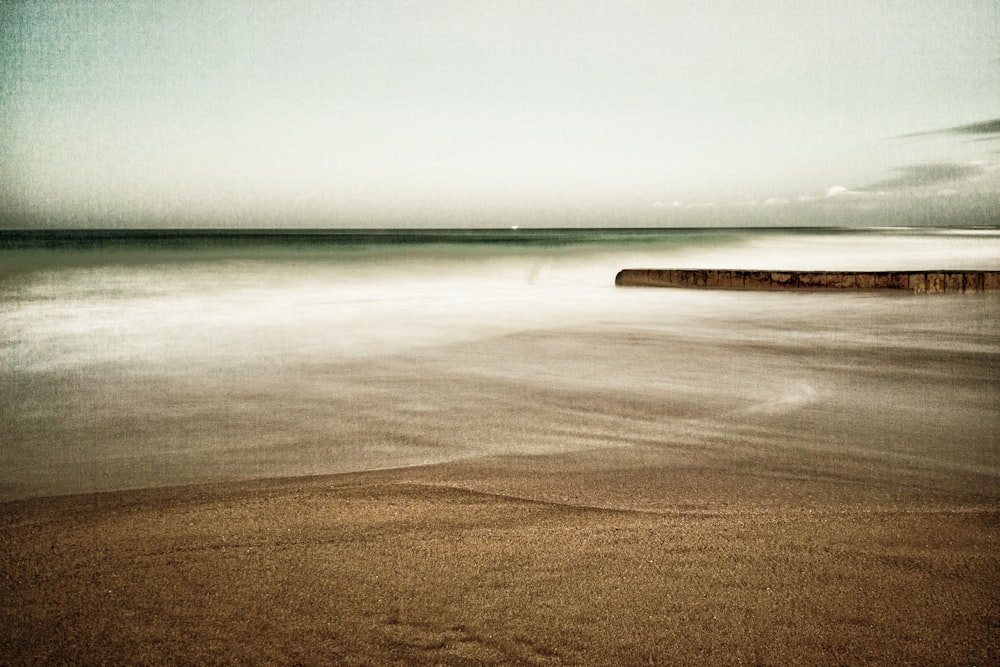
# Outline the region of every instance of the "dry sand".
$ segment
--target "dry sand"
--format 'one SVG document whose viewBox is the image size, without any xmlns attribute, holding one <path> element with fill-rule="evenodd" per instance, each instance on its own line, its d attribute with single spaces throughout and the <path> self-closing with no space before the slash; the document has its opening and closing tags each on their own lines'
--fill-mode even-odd
<svg viewBox="0 0 1000 667">
<path fill-rule="evenodd" d="M 348 475 L 241 482 L 27 500 L 1 504 L 0 663 L 17 664 L 870 664 L 985 665 L 1000 663 L 1000 514 L 991 480 L 959 475 L 927 485 L 869 476 L 862 485 L 848 466 L 836 474 L 805 461 L 732 461 L 673 469 L 579 453 L 568 456 L 505 458 Z"/>
</svg>

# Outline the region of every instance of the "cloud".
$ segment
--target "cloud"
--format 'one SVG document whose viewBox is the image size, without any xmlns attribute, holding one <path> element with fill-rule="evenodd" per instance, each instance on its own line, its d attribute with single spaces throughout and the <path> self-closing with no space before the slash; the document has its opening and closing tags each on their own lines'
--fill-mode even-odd
<svg viewBox="0 0 1000 667">
<path fill-rule="evenodd" d="M 991 119 L 993 120 L 984 121 L 967 125 L 950 128 L 943 132 L 959 134 L 973 134 L 1000 135 L 1000 119 Z"/>
<path fill-rule="evenodd" d="M 902 172 L 897 177 L 881 181 L 868 186 L 862 189 L 870 191 L 899 190 L 929 186 L 944 183 L 962 181 L 981 174 L 983 170 L 983 165 L 977 163 L 967 164 L 945 163 L 930 163 L 901 167 L 895 171 Z"/>
<path fill-rule="evenodd" d="M 941 134 L 976 135 L 982 135 L 986 138 L 1000 138 L 1000 118 L 998 118 L 969 124 L 942 129 L 900 135 L 896 138 L 909 138 Z"/>
<path fill-rule="evenodd" d="M 861 196 L 863 193 L 856 190 L 852 190 L 840 185 L 835 185 L 827 188 L 824 194 L 824 198 L 828 199 L 836 197 L 854 197 Z"/>
</svg>

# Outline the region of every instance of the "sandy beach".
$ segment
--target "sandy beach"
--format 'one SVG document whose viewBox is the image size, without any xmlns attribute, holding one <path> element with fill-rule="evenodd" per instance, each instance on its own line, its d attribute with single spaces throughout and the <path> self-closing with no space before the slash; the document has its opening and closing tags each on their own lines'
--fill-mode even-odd
<svg viewBox="0 0 1000 667">
<path fill-rule="evenodd" d="M 511 458 L 362 474 L 235 483 L 28 500 L 1 505 L 3 608 L 0 645 L 5 664 L 920 664 L 995 664 L 1000 657 L 998 575 L 1000 571 L 1000 511 L 983 490 L 956 483 L 932 490 L 873 484 L 821 474 L 765 473 L 743 465 L 709 465 L 676 471 L 622 465 L 610 473 L 602 461 L 552 456 L 544 460 Z"/>
<path fill-rule="evenodd" d="M 394 273 L 395 250 L 375 268 L 327 250 L 307 261 L 207 262 L 194 250 L 165 263 L 112 264 L 85 271 L 60 267 L 5 284 L 0 405 L 0 664 L 691 665 L 1000 664 L 1000 433 L 997 295 L 786 294 L 700 290 L 617 290 L 586 261 L 547 271 L 533 255 L 494 258 L 493 272 L 479 272 L 479 261 L 424 258 Z M 851 249 L 885 251 L 885 243 L 837 237 Z M 776 245 L 813 248 L 792 234 Z M 347 280 L 363 269 L 369 281 Z"/>
</svg>

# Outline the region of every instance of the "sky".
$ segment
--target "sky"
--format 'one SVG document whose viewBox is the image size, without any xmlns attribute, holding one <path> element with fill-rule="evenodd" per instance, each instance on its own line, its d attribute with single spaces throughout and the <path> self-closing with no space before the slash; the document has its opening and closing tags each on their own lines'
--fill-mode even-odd
<svg viewBox="0 0 1000 667">
<path fill-rule="evenodd" d="M 701 224 L 1000 224 L 1000 4 L 993 0 L 888 0 L 620 1 L 283 0 L 21 1 L 0 0 L 0 226 L 631 226 Z"/>
</svg>

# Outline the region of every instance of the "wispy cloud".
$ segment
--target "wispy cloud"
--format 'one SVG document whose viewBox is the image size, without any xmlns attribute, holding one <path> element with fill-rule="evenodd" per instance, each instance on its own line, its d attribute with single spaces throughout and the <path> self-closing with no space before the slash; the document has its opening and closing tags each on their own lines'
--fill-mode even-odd
<svg viewBox="0 0 1000 667">
<path fill-rule="evenodd" d="M 909 138 L 932 135 L 943 134 L 981 135 L 987 138 L 1000 138 L 1000 118 L 963 125 L 941 129 L 925 131 L 900 135 L 896 138 Z"/>
<path fill-rule="evenodd" d="M 993 134 L 1000 135 L 1000 118 L 991 120 L 950 128 L 945 132 L 963 134 L 985 134 L 989 135 Z"/>
<path fill-rule="evenodd" d="M 966 164 L 948 163 L 929 163 L 901 167 L 895 171 L 901 172 L 899 176 L 872 184 L 863 188 L 868 191 L 898 190 L 923 187 L 948 182 L 955 182 L 964 180 L 982 174 L 983 166 L 977 163 Z"/>
</svg>

